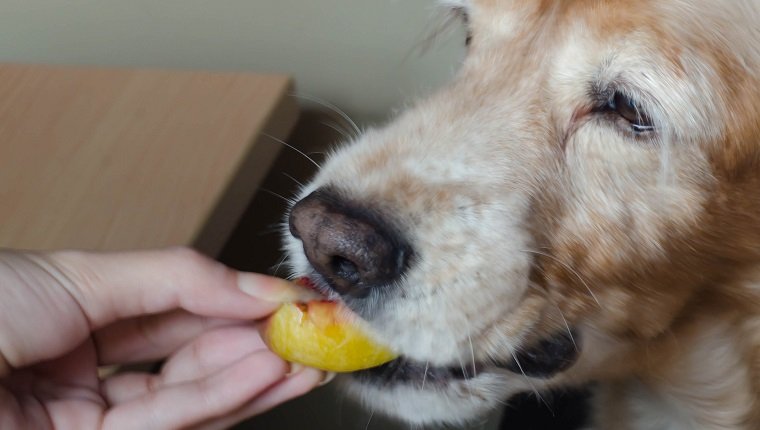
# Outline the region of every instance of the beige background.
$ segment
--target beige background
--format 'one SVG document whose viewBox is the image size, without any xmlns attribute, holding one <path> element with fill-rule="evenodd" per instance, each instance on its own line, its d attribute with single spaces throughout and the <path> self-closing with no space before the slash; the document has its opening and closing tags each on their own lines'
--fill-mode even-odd
<svg viewBox="0 0 760 430">
<path fill-rule="evenodd" d="M 341 107 L 361 122 L 381 119 L 409 98 L 423 93 L 445 81 L 456 68 L 463 51 L 463 34 L 452 31 L 424 52 L 425 39 L 434 31 L 440 9 L 433 0 L 0 0 L 0 61 L 45 62 L 77 64 L 144 66 L 285 72 L 294 76 L 300 92 L 327 100 Z"/>
</svg>

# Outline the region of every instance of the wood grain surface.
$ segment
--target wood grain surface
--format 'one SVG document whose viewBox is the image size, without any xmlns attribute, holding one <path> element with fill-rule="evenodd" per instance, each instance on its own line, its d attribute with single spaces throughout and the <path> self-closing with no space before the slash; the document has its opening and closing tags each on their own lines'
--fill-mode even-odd
<svg viewBox="0 0 760 430">
<path fill-rule="evenodd" d="M 0 247 L 31 249 L 80 248 L 102 250 L 146 248 L 174 245 L 191 245 L 214 256 L 222 246 L 282 146 L 268 136 L 285 138 L 297 118 L 297 106 L 290 95 L 292 82 L 285 76 L 184 71 L 104 69 L 0 64 Z"/>
</svg>

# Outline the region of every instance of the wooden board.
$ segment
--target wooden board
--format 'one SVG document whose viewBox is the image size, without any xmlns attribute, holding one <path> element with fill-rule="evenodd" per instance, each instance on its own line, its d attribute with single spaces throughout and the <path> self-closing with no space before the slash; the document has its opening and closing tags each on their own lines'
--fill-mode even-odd
<svg viewBox="0 0 760 430">
<path fill-rule="evenodd" d="M 266 135 L 284 139 L 297 119 L 297 107 L 291 96 L 291 81 L 284 76 L 210 72 L 81 68 L 0 64 L 0 247 L 31 249 L 79 248 L 105 250 L 160 247 L 171 245 L 191 245 L 213 256 L 219 251 L 282 146 Z"/>
</svg>

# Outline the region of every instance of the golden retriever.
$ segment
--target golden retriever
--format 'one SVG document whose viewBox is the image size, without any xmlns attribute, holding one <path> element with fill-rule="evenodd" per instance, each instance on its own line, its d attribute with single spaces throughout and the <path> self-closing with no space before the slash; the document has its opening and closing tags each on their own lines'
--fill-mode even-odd
<svg viewBox="0 0 760 430">
<path fill-rule="evenodd" d="M 594 429 L 760 429 L 760 0 L 460 0 L 446 2 L 466 19 L 469 30 L 467 58 L 451 84 L 411 107 L 385 127 L 367 131 L 332 154 L 290 211 L 286 246 L 293 274 L 311 276 L 329 296 L 346 302 L 378 337 L 403 354 L 392 363 L 348 376 L 348 388 L 375 409 L 417 424 L 465 422 L 501 405 L 514 393 L 594 383 Z"/>
</svg>

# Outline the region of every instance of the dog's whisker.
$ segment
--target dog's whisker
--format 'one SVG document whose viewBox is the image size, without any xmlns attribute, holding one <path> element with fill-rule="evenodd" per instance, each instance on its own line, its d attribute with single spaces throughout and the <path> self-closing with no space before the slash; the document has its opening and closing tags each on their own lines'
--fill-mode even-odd
<svg viewBox="0 0 760 430">
<path fill-rule="evenodd" d="M 429 367 L 429 361 L 426 361 L 425 365 L 424 372 L 421 384 L 421 386 L 420 390 L 423 391 L 424 391 L 426 381 L 428 373 Z"/>
<path fill-rule="evenodd" d="M 268 189 L 264 188 L 259 188 L 259 191 L 261 191 L 278 198 L 285 202 L 286 203 L 290 206 L 294 205 L 296 202 L 294 199 L 288 198 L 280 194 Z"/>
<path fill-rule="evenodd" d="M 292 93 L 291 96 L 296 98 L 313 102 L 318 104 L 331 110 L 338 115 L 349 124 L 357 136 L 361 134 L 361 130 L 355 121 L 352 120 L 348 114 L 333 104 L 325 100 L 315 96 L 309 95 Z"/>
<path fill-rule="evenodd" d="M 532 391 L 543 404 L 549 409 L 552 414 L 554 413 L 549 403 L 545 400 L 531 380 L 525 373 L 521 364 L 514 349 L 508 344 L 506 344 L 508 350 L 510 354 L 514 360 L 519 370 L 526 382 L 530 387 Z"/>
<path fill-rule="evenodd" d="M 458 358 L 460 368 L 462 372 L 464 382 L 467 383 L 471 378 L 469 374 L 469 369 L 468 371 L 467 367 L 461 357 Z M 468 384 L 466 384 L 467 390 L 470 391 L 470 388 Z"/>
<path fill-rule="evenodd" d="M 288 178 L 294 182 L 302 188 L 304 187 L 304 184 L 294 177 L 286 172 L 281 172 L 283 176 L 287 177 Z"/>
<path fill-rule="evenodd" d="M 278 262 L 273 269 L 272 273 L 276 276 L 278 274 L 280 269 L 283 264 L 287 259 L 287 255 L 285 255 L 281 258 L 280 258 Z"/>
<path fill-rule="evenodd" d="M 365 430 L 368 430 L 370 426 L 372 420 L 374 416 L 375 411 L 373 408 L 370 412 L 369 417 L 365 426 Z"/>
<path fill-rule="evenodd" d="M 509 406 L 509 402 L 500 398 L 495 398 L 494 400 L 499 404 L 503 406 Z"/>
<path fill-rule="evenodd" d="M 278 227 L 268 227 L 258 231 L 255 236 L 261 237 L 276 234 L 280 234 L 282 230 Z"/>
<path fill-rule="evenodd" d="M 472 366 L 473 378 L 477 377 L 477 369 L 475 356 L 473 342 L 472 343 L 472 338 L 469 331 L 468 332 L 468 337 L 470 352 L 472 362 Z"/>
<path fill-rule="evenodd" d="M 351 135 L 350 132 L 335 124 L 326 122 L 327 121 L 321 121 L 320 124 L 325 126 L 333 130 L 338 133 L 341 137 L 347 140 L 350 140 L 356 137 Z"/>
<path fill-rule="evenodd" d="M 573 274 L 584 286 L 599 307 L 601 307 L 601 304 L 597 297 L 586 281 L 584 279 L 577 271 L 568 264 L 548 253 L 535 250 L 522 249 L 521 252 L 531 253 L 543 256 L 551 259 L 561 265 Z"/>
<path fill-rule="evenodd" d="M 559 307 L 555 302 L 554 305 L 559 314 L 562 319 L 568 334 L 571 340 L 576 351 L 579 351 L 579 349 L 569 325 L 563 313 Z"/>
<path fill-rule="evenodd" d="M 304 157 L 319 169 L 321 166 L 312 158 L 304 152 L 292 145 L 288 143 L 283 140 L 271 135 L 267 133 L 260 133 L 264 136 L 279 143 L 288 148 L 296 152 Z"/>
</svg>

